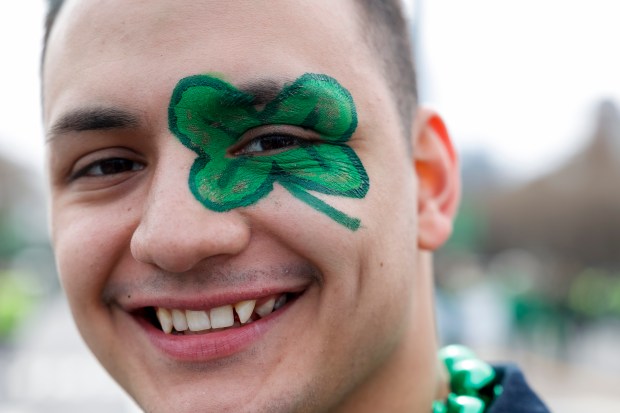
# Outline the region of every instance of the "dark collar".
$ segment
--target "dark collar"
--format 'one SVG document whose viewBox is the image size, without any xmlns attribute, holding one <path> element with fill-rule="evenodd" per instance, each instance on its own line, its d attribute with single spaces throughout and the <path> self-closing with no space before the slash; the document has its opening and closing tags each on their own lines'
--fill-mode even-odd
<svg viewBox="0 0 620 413">
<path fill-rule="evenodd" d="M 503 387 L 503 393 L 493 401 L 487 413 L 549 413 L 551 412 L 528 385 L 521 371 L 514 365 L 508 364 L 506 365 L 492 365 L 496 372 L 498 381 Z"/>
</svg>

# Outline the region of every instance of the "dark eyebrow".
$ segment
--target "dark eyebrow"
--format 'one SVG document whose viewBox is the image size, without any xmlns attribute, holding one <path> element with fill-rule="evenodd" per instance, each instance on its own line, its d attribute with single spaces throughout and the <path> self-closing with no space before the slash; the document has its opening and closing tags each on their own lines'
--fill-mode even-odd
<svg viewBox="0 0 620 413">
<path fill-rule="evenodd" d="M 93 108 L 83 108 L 72 111 L 65 114 L 52 126 L 48 135 L 48 140 L 52 139 L 56 136 L 72 132 L 76 132 L 113 129 L 125 129 L 138 127 L 140 123 L 139 117 L 131 112 L 122 109 L 109 107 L 95 107 Z"/>
<path fill-rule="evenodd" d="M 279 82 L 272 79 L 261 79 L 254 81 L 246 82 L 239 85 L 238 89 L 243 92 L 253 96 L 252 105 L 264 105 L 276 98 L 281 91 L 285 84 L 284 82 Z"/>
</svg>

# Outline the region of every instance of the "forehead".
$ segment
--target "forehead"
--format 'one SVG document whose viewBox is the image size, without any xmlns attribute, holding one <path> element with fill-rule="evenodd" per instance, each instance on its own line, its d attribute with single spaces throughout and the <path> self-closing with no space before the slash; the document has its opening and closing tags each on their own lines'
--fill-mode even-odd
<svg viewBox="0 0 620 413">
<path fill-rule="evenodd" d="M 69 105 L 83 97 L 106 101 L 115 93 L 115 99 L 119 99 L 119 91 L 124 91 L 127 98 L 147 100 L 160 91 L 171 91 L 178 79 L 193 74 L 212 72 L 222 73 L 229 81 L 242 83 L 258 78 L 293 79 L 305 72 L 327 73 L 352 87 L 356 81 L 354 72 L 360 80 L 376 70 L 368 49 L 362 40 L 357 10 L 352 1 L 313 0 L 225 1 L 110 0 L 105 2 L 69 0 L 62 10 L 50 36 L 44 70 L 45 121 L 50 121 L 55 106 Z"/>
</svg>

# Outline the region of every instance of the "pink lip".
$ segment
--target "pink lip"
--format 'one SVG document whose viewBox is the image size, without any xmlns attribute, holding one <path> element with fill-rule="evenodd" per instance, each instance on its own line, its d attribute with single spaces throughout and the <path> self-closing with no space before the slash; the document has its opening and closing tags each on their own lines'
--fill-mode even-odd
<svg viewBox="0 0 620 413">
<path fill-rule="evenodd" d="M 154 346 L 170 358 L 181 362 L 205 362 L 230 356 L 240 352 L 262 338 L 277 322 L 281 315 L 287 311 L 292 303 L 288 304 L 266 317 L 242 326 L 220 331 L 194 335 L 181 335 L 167 334 L 150 324 L 146 319 L 139 317 L 133 317 L 146 333 L 148 338 Z"/>
</svg>

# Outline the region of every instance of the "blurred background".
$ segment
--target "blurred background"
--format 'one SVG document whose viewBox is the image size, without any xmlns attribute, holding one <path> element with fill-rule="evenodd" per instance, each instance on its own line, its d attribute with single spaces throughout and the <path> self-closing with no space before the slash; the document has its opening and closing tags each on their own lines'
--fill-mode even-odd
<svg viewBox="0 0 620 413">
<path fill-rule="evenodd" d="M 556 412 L 620 412 L 620 282 L 620 192 L 617 185 L 620 180 L 620 58 L 617 53 L 620 36 L 620 3 L 614 0 L 505 0 L 431 0 L 407 3 L 415 40 L 422 101 L 442 112 L 459 149 L 464 182 L 463 199 L 453 238 L 436 257 L 438 319 L 442 342 L 468 344 L 489 361 L 513 360 L 523 366 L 529 380 Z M 43 148 L 38 77 L 44 1 L 0 2 L 0 53 L 3 57 L 0 72 L 0 413 L 61 412 L 134 412 L 138 410 L 90 356 L 75 331 L 57 280 L 47 234 Z"/>
</svg>

